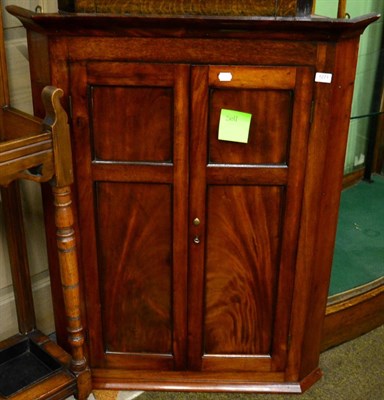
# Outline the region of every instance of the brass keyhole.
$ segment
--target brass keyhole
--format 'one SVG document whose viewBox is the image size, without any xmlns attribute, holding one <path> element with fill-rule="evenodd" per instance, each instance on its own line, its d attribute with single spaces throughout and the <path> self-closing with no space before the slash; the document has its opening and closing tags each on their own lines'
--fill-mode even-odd
<svg viewBox="0 0 384 400">
<path fill-rule="evenodd" d="M 197 227 L 198 226 L 199 226 L 201 222 L 199 218 L 197 217 L 193 219 L 193 225 Z M 195 244 L 199 244 L 200 243 L 200 239 L 198 235 L 196 235 L 193 240 L 193 241 Z"/>
</svg>

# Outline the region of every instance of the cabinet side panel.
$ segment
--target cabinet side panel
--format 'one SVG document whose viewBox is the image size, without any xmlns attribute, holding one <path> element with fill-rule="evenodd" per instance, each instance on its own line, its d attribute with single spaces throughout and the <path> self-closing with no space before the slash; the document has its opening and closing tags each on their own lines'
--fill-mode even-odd
<svg viewBox="0 0 384 400">
<path fill-rule="evenodd" d="M 101 290 L 101 300 L 104 343 L 105 349 L 109 352 L 171 353 L 172 336 L 171 331 L 171 244 L 172 234 L 171 201 L 172 191 L 170 185 L 158 184 L 97 183 L 97 201 L 98 245 L 100 274 L 103 284 Z"/>
<path fill-rule="evenodd" d="M 208 191 L 208 218 L 205 301 L 205 354 L 237 354 L 268 355 L 271 350 L 277 278 L 278 271 L 281 221 L 281 210 L 283 199 L 283 193 L 281 187 L 241 186 L 209 186 Z"/>
<path fill-rule="evenodd" d="M 317 183 L 316 187 L 309 192 L 313 197 L 304 197 L 305 209 L 309 208 L 308 203 L 316 196 L 321 199 L 318 203 L 317 213 L 318 217 L 317 224 L 313 226 L 313 241 L 304 241 L 308 249 L 313 248 L 312 258 L 306 262 L 311 264 L 313 273 L 308 295 L 308 315 L 305 328 L 305 338 L 302 345 L 303 357 L 301 376 L 305 376 L 318 365 L 322 332 L 322 325 L 324 321 L 336 232 L 344 166 L 344 161 L 353 91 L 358 51 L 358 38 L 352 38 L 337 44 L 335 50 L 334 80 L 330 99 L 328 104 L 320 103 L 314 117 L 314 126 L 313 143 L 309 150 L 310 154 L 315 151 L 319 153 L 318 160 L 323 161 L 323 170 L 316 169 L 311 163 L 308 167 L 308 180 L 312 179 Z M 324 92 L 324 97 L 328 96 L 329 92 L 317 87 L 317 94 L 320 98 Z M 319 137 L 323 137 L 323 142 L 315 148 L 315 144 L 321 141 Z M 327 49 L 331 60 L 333 49 Z M 308 227 L 311 216 L 306 215 Z M 326 129 L 322 130 L 323 124 L 327 124 Z M 306 253 L 301 249 L 302 254 Z M 305 256 L 309 256 L 308 252 Z"/>
</svg>

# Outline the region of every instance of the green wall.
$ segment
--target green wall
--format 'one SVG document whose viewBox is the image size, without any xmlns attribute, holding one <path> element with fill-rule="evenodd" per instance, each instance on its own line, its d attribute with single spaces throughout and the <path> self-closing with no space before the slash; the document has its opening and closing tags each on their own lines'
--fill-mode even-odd
<svg viewBox="0 0 384 400">
<path fill-rule="evenodd" d="M 378 21 L 368 27 L 361 37 L 354 94 L 351 115 L 352 117 L 363 116 L 371 112 L 371 103 L 377 69 L 378 60 L 380 52 L 380 47 L 384 24 L 384 0 L 347 0 L 347 6 L 346 11 L 352 18 L 372 12 L 380 13 L 382 16 Z M 370 117 L 362 117 L 364 118 L 351 119 L 350 126 L 345 165 L 345 174 L 350 173 L 363 166 L 367 147 L 367 140 L 369 133 Z M 315 13 L 322 16 L 336 17 L 338 0 L 316 0 L 316 8 Z"/>
</svg>

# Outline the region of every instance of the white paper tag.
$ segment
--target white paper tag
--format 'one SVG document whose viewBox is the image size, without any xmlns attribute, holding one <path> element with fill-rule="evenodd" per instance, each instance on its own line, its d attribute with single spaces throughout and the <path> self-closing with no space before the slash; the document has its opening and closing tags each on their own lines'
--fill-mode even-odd
<svg viewBox="0 0 384 400">
<path fill-rule="evenodd" d="M 317 72 L 315 76 L 315 82 L 326 83 L 331 83 L 332 81 L 332 75 L 331 73 Z"/>
<path fill-rule="evenodd" d="M 228 82 L 232 80 L 232 76 L 231 72 L 220 72 L 218 76 L 219 80 L 222 82 Z"/>
</svg>

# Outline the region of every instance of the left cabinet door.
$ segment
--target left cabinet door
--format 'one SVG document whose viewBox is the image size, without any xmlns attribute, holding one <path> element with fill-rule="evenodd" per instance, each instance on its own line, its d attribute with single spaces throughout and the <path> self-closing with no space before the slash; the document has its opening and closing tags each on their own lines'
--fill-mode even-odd
<svg viewBox="0 0 384 400">
<path fill-rule="evenodd" d="M 188 199 L 188 101 L 189 67 L 185 65 L 141 64 L 118 62 L 71 63 L 73 143 L 74 150 L 78 201 L 78 218 L 80 227 L 81 261 L 84 277 L 84 285 L 91 368 L 155 369 L 168 370 L 185 369 L 186 339 L 187 209 Z"/>
</svg>

